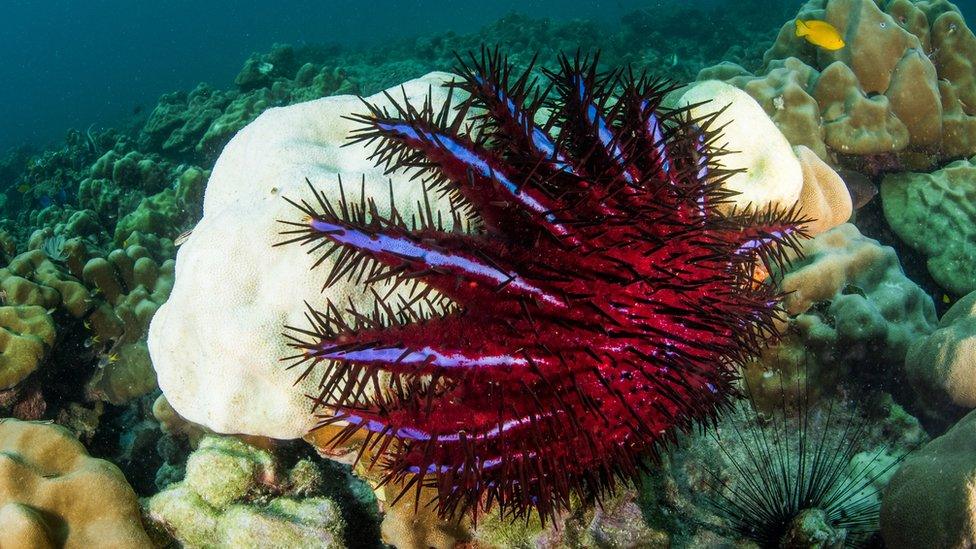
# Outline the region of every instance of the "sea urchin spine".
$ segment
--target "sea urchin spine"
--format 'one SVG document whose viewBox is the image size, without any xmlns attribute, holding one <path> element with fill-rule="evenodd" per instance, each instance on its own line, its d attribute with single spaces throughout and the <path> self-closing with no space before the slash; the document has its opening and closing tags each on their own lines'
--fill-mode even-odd
<svg viewBox="0 0 976 549">
<path fill-rule="evenodd" d="M 334 261 L 327 283 L 352 275 L 368 287 L 380 280 L 417 281 L 412 300 L 392 305 L 379 297 L 375 312 L 343 311 L 334 303 L 308 313 L 311 328 L 293 328 L 289 335 L 297 354 L 289 359 L 307 375 L 319 364 L 328 364 L 316 405 L 330 414 L 322 423 L 344 422 L 339 442 L 364 429 L 371 452 L 390 480 L 437 488 L 439 511 L 447 514 L 499 505 L 504 513 L 519 516 L 534 509 L 545 519 L 568 505 L 573 493 L 587 501 L 601 496 L 621 478 L 636 478 L 646 458 L 679 430 L 710 419 L 733 393 L 735 365 L 754 354 L 771 331 L 779 294 L 754 276 L 758 264 L 779 263 L 802 235 L 795 212 L 764 211 L 722 215 L 715 207 L 731 195 L 720 186 L 727 175 L 716 162 L 718 133 L 708 129 L 710 120 L 692 120 L 686 110 L 665 111 L 659 107 L 668 87 L 627 71 L 598 73 L 596 59 L 561 57 L 559 70 L 545 73 L 551 87 L 540 91 L 528 70 L 518 76 L 497 52 L 484 51 L 459 67 L 463 79 L 451 86 L 470 95 L 464 102 L 438 110 L 393 101 L 392 112 L 369 104 L 352 142 L 376 144 L 374 159 L 389 170 L 414 169 L 428 188 L 451 194 L 457 220 L 473 220 L 475 232 L 447 231 L 429 214 L 411 229 L 397 213 L 382 219 L 369 204 L 331 203 L 313 189 L 315 200 L 294 203 L 305 216 L 288 224 L 286 243 L 301 242 Z M 535 124 L 543 107 L 551 113 L 546 124 Z M 432 289 L 452 303 L 431 302 Z M 428 313 L 414 312 L 426 301 Z"/>
</svg>

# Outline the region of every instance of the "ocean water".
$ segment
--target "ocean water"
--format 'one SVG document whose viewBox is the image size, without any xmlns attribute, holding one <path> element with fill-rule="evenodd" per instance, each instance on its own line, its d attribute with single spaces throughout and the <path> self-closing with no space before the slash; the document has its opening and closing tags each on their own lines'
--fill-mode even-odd
<svg viewBox="0 0 976 549">
<path fill-rule="evenodd" d="M 666 2 L 640 2 L 633 0 L 564 3 L 538 2 L 491 2 L 459 7 L 453 2 L 437 0 L 407 3 L 385 0 L 364 7 L 358 2 L 293 2 L 287 3 L 211 1 L 207 2 L 177 1 L 147 9 L 133 9 L 128 2 L 104 0 L 82 4 L 66 0 L 39 5 L 35 2 L 15 0 L 4 5 L 0 47 L 6 53 L 0 76 L 6 84 L 2 98 L 4 131 L 0 138 L 0 150 L 26 143 L 41 145 L 60 138 L 68 128 L 116 125 L 138 107 L 151 108 L 162 93 L 191 88 L 201 81 L 224 87 L 230 85 L 243 60 L 253 52 L 266 51 L 275 43 L 304 44 L 338 44 L 346 47 L 383 44 L 389 40 L 450 31 L 471 32 L 510 12 L 557 20 L 578 18 L 615 26 L 623 15 L 637 8 L 664 9 Z"/>
<path fill-rule="evenodd" d="M 970 547 L 973 538 L 976 404 L 976 5 L 972 0 L 650 0 L 449 2 L 440 0 L 354 2 L 181 0 L 158 3 L 11 0 L 0 6 L 0 458 L 0 547 Z"/>
</svg>

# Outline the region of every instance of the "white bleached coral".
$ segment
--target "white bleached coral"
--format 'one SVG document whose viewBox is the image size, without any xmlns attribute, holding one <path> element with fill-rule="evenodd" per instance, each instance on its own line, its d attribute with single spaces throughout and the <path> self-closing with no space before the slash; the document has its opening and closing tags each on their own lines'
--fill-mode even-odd
<svg viewBox="0 0 976 549">
<path fill-rule="evenodd" d="M 781 210 L 796 206 L 803 217 L 813 220 L 805 226 L 809 234 L 815 235 L 846 222 L 852 213 L 852 201 L 845 184 L 838 174 L 812 151 L 804 146 L 793 147 L 755 100 L 744 91 L 718 80 L 707 80 L 692 86 L 679 98 L 679 106 L 693 106 L 690 113 L 696 117 L 706 117 L 718 112 L 712 126 L 721 130 L 722 136 L 718 143 L 732 153 L 722 157 L 720 161 L 726 169 L 739 171 L 729 177 L 724 186 L 740 193 L 725 204 L 718 205 L 720 210 L 763 210 L 770 207 Z"/>
<path fill-rule="evenodd" d="M 317 395 L 321 372 L 316 372 L 295 385 L 301 371 L 287 371 L 280 358 L 293 354 L 282 334 L 285 325 L 306 326 L 304 300 L 320 306 L 326 297 L 336 303 L 371 309 L 373 298 L 352 284 L 340 283 L 323 292 L 322 286 L 328 266 L 310 272 L 314 259 L 300 246 L 273 247 L 282 240 L 280 220 L 294 219 L 298 211 L 282 198 L 312 199 L 305 179 L 331 197 L 338 197 L 338 174 L 342 174 L 347 191 L 359 196 L 361 183 L 366 197 L 376 199 L 379 214 L 389 214 L 390 179 L 367 158 L 369 151 L 361 146 L 342 147 L 355 123 L 342 117 L 364 110 L 360 99 L 353 96 L 336 96 L 267 111 L 233 137 L 217 161 L 206 190 L 203 217 L 177 255 L 175 286 L 169 300 L 155 315 L 149 333 L 149 347 L 159 383 L 172 407 L 183 417 L 219 432 L 252 434 L 283 439 L 303 437 L 316 423 L 307 394 Z M 432 73 L 402 85 L 408 101 L 418 105 L 430 92 L 435 109 L 445 101 L 448 92 L 441 84 L 453 77 L 446 73 Z M 422 198 L 422 186 L 396 173 L 392 179 L 398 209 L 409 216 Z M 450 221 L 448 200 L 431 196 L 433 209 Z M 385 96 L 378 94 L 366 99 L 371 103 L 386 104 Z M 399 99 L 401 87 L 387 90 Z"/>
<path fill-rule="evenodd" d="M 742 90 L 718 80 L 708 80 L 697 84 L 687 90 L 678 101 L 681 106 L 696 105 L 690 111 L 694 117 L 704 117 L 720 111 L 713 125 L 714 128 L 721 128 L 722 137 L 717 144 L 735 153 L 721 157 L 722 166 L 730 170 L 743 170 L 729 178 L 725 186 L 740 193 L 732 202 L 739 211 L 747 208 L 762 209 L 771 206 L 781 209 L 789 208 L 799 200 L 803 183 L 803 174 L 800 163 L 794 154 L 790 144 L 755 100 Z"/>
</svg>

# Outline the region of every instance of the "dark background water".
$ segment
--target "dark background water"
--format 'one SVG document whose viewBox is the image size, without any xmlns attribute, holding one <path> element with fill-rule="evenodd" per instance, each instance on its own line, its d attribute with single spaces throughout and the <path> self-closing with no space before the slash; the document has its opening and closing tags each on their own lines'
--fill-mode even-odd
<svg viewBox="0 0 976 549">
<path fill-rule="evenodd" d="M 0 153 L 19 144 L 42 145 L 62 137 L 67 129 L 114 125 L 138 107 L 152 109 L 160 93 L 191 89 L 201 80 L 227 88 L 249 53 L 268 50 L 275 42 L 296 44 L 309 43 L 376 44 L 391 38 L 428 34 L 448 30 L 468 33 L 512 11 L 553 19 L 584 18 L 612 24 L 636 8 L 665 9 L 677 0 L 463 0 L 170 0 L 162 2 L 133 2 L 129 0 L 4 0 L 0 5 Z M 801 4 L 801 0 L 767 0 L 778 7 Z M 698 1 L 702 6 L 721 5 L 723 0 Z M 966 0 L 964 9 L 971 14 L 976 0 Z M 707 21 L 691 21 L 690 25 L 707 24 Z"/>
</svg>

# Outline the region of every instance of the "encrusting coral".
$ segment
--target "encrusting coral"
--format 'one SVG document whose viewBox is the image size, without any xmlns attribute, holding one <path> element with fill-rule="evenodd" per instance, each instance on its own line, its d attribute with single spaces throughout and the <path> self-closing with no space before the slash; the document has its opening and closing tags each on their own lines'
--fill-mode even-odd
<svg viewBox="0 0 976 549">
<path fill-rule="evenodd" d="M 0 543 L 3 547 L 72 548 L 108 547 L 141 549 L 151 545 L 143 527 L 136 495 L 116 466 L 106 461 L 90 457 L 83 446 L 65 428 L 55 425 L 4 418 L 0 420 Z"/>
</svg>

